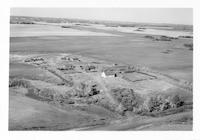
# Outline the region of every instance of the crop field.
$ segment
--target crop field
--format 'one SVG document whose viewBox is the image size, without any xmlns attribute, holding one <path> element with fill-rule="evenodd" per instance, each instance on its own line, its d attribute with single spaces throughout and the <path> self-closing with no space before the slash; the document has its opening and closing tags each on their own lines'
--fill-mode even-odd
<svg viewBox="0 0 200 140">
<path fill-rule="evenodd" d="M 22 18 L 11 17 L 10 32 L 11 32 L 10 41 L 9 96 L 9 130 L 192 130 L 193 121 L 193 40 L 191 28 L 172 26 L 170 24 L 168 29 L 163 25 L 142 25 L 134 25 L 134 27 L 124 27 L 120 24 L 116 27 L 112 24 L 103 22 L 98 24 L 89 22 L 73 21 L 67 24 L 58 22 L 59 20 L 42 18 Z M 151 34 L 152 29 L 157 31 Z M 168 34 L 171 31 L 173 35 Z"/>
</svg>

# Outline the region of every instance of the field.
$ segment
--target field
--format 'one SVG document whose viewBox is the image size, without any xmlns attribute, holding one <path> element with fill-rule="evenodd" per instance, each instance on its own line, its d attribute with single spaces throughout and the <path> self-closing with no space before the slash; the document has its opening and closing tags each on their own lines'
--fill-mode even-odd
<svg viewBox="0 0 200 140">
<path fill-rule="evenodd" d="M 168 29 L 161 25 L 138 25 L 132 29 L 131 27 L 123 27 L 120 22 L 120 30 L 117 28 L 108 29 L 104 26 L 114 26 L 114 23 L 100 23 L 96 24 L 88 21 L 72 21 L 68 24 L 55 22 L 56 18 L 51 20 L 35 18 L 29 19 L 30 18 L 11 17 L 10 53 L 9 110 L 9 129 L 12 130 L 192 130 L 192 122 L 193 118 L 192 114 L 193 102 L 192 86 L 193 74 L 193 51 L 186 46 L 193 43 L 192 32 L 191 28 L 181 27 L 170 24 Z M 136 32 L 131 32 L 134 28 L 148 31 L 155 30 L 160 33 L 155 34 Z M 112 75 L 104 77 L 101 73 L 106 71 Z M 174 35 L 169 35 L 170 30 Z M 22 19 L 28 20 L 22 23 Z M 27 21 L 33 24 L 27 24 Z"/>
</svg>

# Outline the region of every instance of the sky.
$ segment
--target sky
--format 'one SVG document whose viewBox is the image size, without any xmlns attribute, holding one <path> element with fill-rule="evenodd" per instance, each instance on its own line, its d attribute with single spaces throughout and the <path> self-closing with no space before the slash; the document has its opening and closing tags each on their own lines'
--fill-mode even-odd
<svg viewBox="0 0 200 140">
<path fill-rule="evenodd" d="M 192 8 L 11 8 L 11 15 L 20 16 L 25 16 L 44 17 L 48 17 L 69 18 L 85 19 L 98 20 L 102 20 L 121 21 L 134 22 L 155 23 L 164 23 L 181 24 L 185 24 L 192 25 L 193 23 L 193 12 Z"/>
</svg>

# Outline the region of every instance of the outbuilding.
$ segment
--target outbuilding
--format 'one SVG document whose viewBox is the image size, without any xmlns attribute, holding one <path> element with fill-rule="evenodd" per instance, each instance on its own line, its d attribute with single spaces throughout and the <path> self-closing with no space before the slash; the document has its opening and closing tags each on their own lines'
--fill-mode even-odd
<svg viewBox="0 0 200 140">
<path fill-rule="evenodd" d="M 103 78 L 110 77 L 117 77 L 117 73 L 116 73 L 112 71 L 103 71 L 101 74 L 101 75 Z"/>
</svg>

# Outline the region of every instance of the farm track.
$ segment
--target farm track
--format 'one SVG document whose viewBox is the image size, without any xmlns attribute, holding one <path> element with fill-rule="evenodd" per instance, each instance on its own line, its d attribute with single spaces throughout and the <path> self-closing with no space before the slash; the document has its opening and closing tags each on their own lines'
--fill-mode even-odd
<svg viewBox="0 0 200 140">
<path fill-rule="evenodd" d="M 109 93 L 109 91 L 104 82 L 101 78 L 97 77 L 94 78 L 94 77 L 89 74 L 85 72 L 83 73 L 85 74 L 94 80 L 94 81 L 98 82 L 98 83 L 102 88 L 106 96 L 106 98 L 107 96 L 109 100 L 110 98 L 110 101 L 114 104 L 120 104 L 118 103 L 117 103 Z"/>
<path fill-rule="evenodd" d="M 54 71 L 50 69 L 46 68 L 45 70 L 46 70 L 54 75 L 59 78 L 67 85 L 71 86 L 71 84 L 70 84 L 72 81 L 67 80 L 60 75 L 58 74 Z"/>
</svg>

